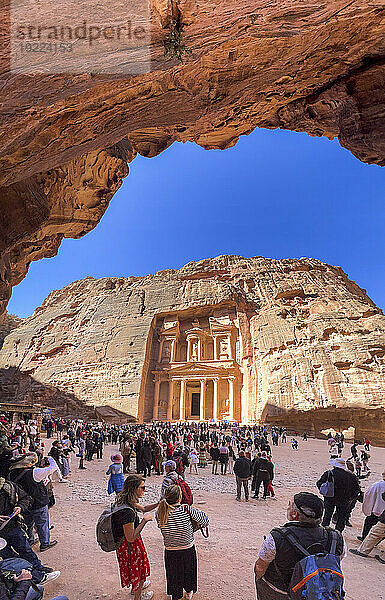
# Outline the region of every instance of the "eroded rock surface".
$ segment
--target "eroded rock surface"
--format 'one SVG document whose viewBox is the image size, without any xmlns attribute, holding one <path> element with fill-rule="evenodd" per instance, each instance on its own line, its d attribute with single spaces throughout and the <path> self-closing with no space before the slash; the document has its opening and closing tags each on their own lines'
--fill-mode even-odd
<svg viewBox="0 0 385 600">
<path fill-rule="evenodd" d="M 224 324 L 229 314 L 239 340 L 233 357 L 240 374 L 239 407 L 234 410 L 238 420 L 270 419 L 294 411 L 308 411 L 308 422 L 318 431 L 328 425 L 328 410 L 342 410 L 354 420 L 354 410 L 359 410 L 361 423 L 364 414 L 375 414 L 380 429 L 372 428 L 374 437 L 382 440 L 385 388 L 383 375 L 385 350 L 385 317 L 362 289 L 348 278 L 342 269 L 313 259 L 277 260 L 255 257 L 222 256 L 188 264 L 180 270 L 168 270 L 144 277 L 94 279 L 90 277 L 51 293 L 35 313 L 6 337 L 0 355 L 0 391 L 2 398 L 43 397 L 45 402 L 56 403 L 46 391 L 47 387 L 70 394 L 82 405 L 110 405 L 141 420 L 152 420 L 154 398 L 154 372 L 159 361 L 159 337 L 178 320 L 192 319 L 196 328 L 211 319 Z M 181 354 L 174 357 L 177 367 L 182 359 Z M 205 369 L 214 362 L 207 355 Z M 22 384 L 18 383 L 16 372 L 22 376 Z M 66 402 L 59 402 L 62 410 Z"/>
<path fill-rule="evenodd" d="M 255 127 L 292 129 L 317 136 L 338 137 L 342 145 L 363 161 L 385 165 L 384 118 L 385 72 L 384 0 L 332 0 L 322 3 L 311 0 L 241 0 L 152 0 L 152 72 L 132 77 L 85 74 L 23 75 L 9 73 L 8 45 L 3 43 L 1 56 L 0 171 L 1 198 L 0 213 L 0 309 L 5 307 L 12 286 L 25 276 L 30 261 L 55 255 L 63 237 L 80 237 L 96 225 L 128 170 L 127 163 L 138 153 L 154 157 L 174 141 L 193 141 L 205 148 L 227 148 L 235 144 L 239 136 L 250 133 Z M 165 41 L 175 20 L 179 23 L 184 44 L 191 52 L 180 60 L 164 58 Z M 0 2 L 0 26 L 5 37 L 8 21 L 8 3 Z"/>
</svg>

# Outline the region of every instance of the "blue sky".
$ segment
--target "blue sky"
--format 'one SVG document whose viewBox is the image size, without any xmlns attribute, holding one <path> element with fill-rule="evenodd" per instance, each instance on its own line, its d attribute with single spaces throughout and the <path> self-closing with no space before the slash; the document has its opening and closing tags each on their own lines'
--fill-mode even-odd
<svg viewBox="0 0 385 600">
<path fill-rule="evenodd" d="M 381 308 L 385 307 L 384 259 L 385 255 L 385 168 L 363 164 L 336 142 L 321 138 L 311 138 L 305 134 L 282 131 L 256 130 L 253 134 L 241 138 L 235 147 L 225 151 L 206 151 L 193 144 L 175 144 L 153 160 L 138 157 L 130 164 L 130 173 L 113 199 L 100 224 L 81 240 L 63 240 L 57 257 L 32 263 L 26 279 L 14 289 L 8 311 L 23 317 L 30 315 L 53 289 L 58 289 L 75 280 L 91 275 L 95 277 L 143 275 L 167 268 L 178 268 L 190 261 L 224 254 L 257 255 L 275 258 L 312 257 L 342 267 L 372 298 Z"/>
</svg>

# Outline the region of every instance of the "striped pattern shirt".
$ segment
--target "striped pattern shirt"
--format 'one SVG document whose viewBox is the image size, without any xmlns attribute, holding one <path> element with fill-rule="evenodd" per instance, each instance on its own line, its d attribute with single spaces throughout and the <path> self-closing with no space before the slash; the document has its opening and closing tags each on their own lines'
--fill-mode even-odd
<svg viewBox="0 0 385 600">
<path fill-rule="evenodd" d="M 191 548 L 194 544 L 194 536 L 192 522 L 193 521 L 204 527 L 209 526 L 209 518 L 205 513 L 191 506 L 185 505 L 176 505 L 175 509 L 171 510 L 167 523 L 162 526 L 159 524 L 157 512 L 155 516 L 163 537 L 164 545 L 166 550 L 179 550 Z"/>
</svg>

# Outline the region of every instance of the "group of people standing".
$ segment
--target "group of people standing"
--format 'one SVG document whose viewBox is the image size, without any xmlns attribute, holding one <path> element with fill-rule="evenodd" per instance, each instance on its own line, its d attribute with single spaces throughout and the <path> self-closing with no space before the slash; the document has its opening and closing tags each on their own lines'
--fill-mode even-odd
<svg viewBox="0 0 385 600">
<path fill-rule="evenodd" d="M 190 600 L 197 589 L 197 557 L 194 542 L 194 532 L 199 529 L 209 527 L 209 518 L 205 513 L 188 504 L 183 503 L 183 496 L 174 465 L 168 464 L 166 475 L 162 484 L 160 501 L 147 505 L 139 504 L 146 491 L 145 477 L 138 474 L 128 474 L 121 491 L 117 496 L 117 509 L 112 516 L 112 525 L 114 538 L 118 545 L 116 550 L 122 587 L 131 587 L 135 600 L 151 600 L 153 591 L 143 591 L 150 585 L 150 563 L 141 534 L 146 524 L 153 519 L 151 512 L 155 511 L 155 519 L 162 535 L 164 546 L 164 558 L 167 586 L 167 594 L 174 600 L 181 600 L 184 594 Z"/>
<path fill-rule="evenodd" d="M 254 426 L 237 427 L 224 424 L 210 429 L 207 424 L 169 423 L 117 426 L 79 421 L 61 421 L 60 429 L 52 419 L 53 425 L 46 424 L 47 435 L 56 435 L 47 458 L 38 431 L 20 425 L 11 434 L 0 437 L 0 464 L 4 481 L 0 480 L 0 499 L 6 499 L 0 507 L 0 514 L 10 516 L 15 513 L 2 530 L 2 557 L 12 556 L 15 552 L 32 566 L 24 575 L 41 586 L 59 576 L 60 572 L 43 565 L 31 545 L 38 539 L 41 553 L 58 543 L 50 537 L 49 507 L 51 502 L 49 480 L 56 471 L 59 481 L 65 482 L 75 454 L 79 457 L 79 468 L 84 469 L 84 460 L 102 459 L 104 444 L 113 443 L 120 449 L 112 454 L 108 471 L 108 492 L 115 495 L 116 509 L 113 518 L 113 534 L 117 544 L 117 557 L 122 587 L 130 587 L 135 600 L 150 600 L 150 562 L 142 536 L 146 524 L 154 519 L 163 539 L 167 592 L 173 600 L 190 599 L 197 590 L 197 559 L 193 533 L 208 526 L 210 517 L 187 501 L 184 486 L 186 470 L 189 466 L 191 475 L 202 473 L 226 476 L 233 473 L 236 481 L 236 499 L 241 502 L 242 492 L 246 500 L 274 498 L 274 467 L 271 447 L 286 442 L 286 430 Z M 255 568 L 258 600 L 278 600 L 286 592 L 296 563 L 299 557 L 290 545 L 290 532 L 294 534 L 305 549 L 317 543 L 319 548 L 329 552 L 332 540 L 337 557 L 342 558 L 347 552 L 341 533 L 351 525 L 350 516 L 357 502 L 362 502 L 365 519 L 359 547 L 350 549 L 351 553 L 365 559 L 385 535 L 385 475 L 364 493 L 359 484 L 364 475 L 358 471 L 355 458 L 364 451 L 370 458 L 370 443 L 367 438 L 363 449 L 356 443 L 351 446 L 351 456 L 346 460 L 341 457 L 344 446 L 343 436 L 329 436 L 330 467 L 318 480 L 317 485 L 323 498 L 308 492 L 297 493 L 289 503 L 287 524 L 282 528 L 276 528 L 268 535 L 259 552 Z M 146 491 L 146 482 L 153 473 L 163 477 L 158 501 L 151 504 L 142 504 Z M 18 519 L 21 512 L 27 527 L 27 537 L 22 531 Z M 331 537 L 329 526 L 333 521 L 336 535 Z M 24 595 L 23 600 L 36 600 L 33 596 Z M 375 556 L 380 563 L 385 561 L 379 554 Z M 210 471 L 206 468 L 208 459 L 211 463 Z"/>
</svg>

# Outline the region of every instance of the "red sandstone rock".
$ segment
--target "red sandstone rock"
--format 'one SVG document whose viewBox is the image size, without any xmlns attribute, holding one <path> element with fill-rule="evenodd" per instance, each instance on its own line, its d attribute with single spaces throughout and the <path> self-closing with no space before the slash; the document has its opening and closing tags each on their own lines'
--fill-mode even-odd
<svg viewBox="0 0 385 600">
<path fill-rule="evenodd" d="M 174 141 L 193 141 L 206 148 L 226 148 L 235 144 L 239 136 L 248 134 L 256 127 L 292 129 L 317 136 L 338 137 L 341 144 L 365 162 L 385 164 L 384 139 L 384 6 L 382 0 L 361 1 L 329 0 L 323 3 L 298 0 L 241 0 L 152 0 L 152 72 L 132 77 L 85 74 L 22 75 L 10 74 L 7 40 L 8 3 L 0 1 L 0 24 L 4 42 L 1 55 L 0 172 L 1 189 L 0 226 L 0 309 L 5 307 L 12 286 L 24 277 L 30 261 L 55 255 L 63 237 L 79 237 L 95 226 L 128 170 L 126 164 L 138 152 L 146 156 L 155 156 Z M 181 23 L 184 45 L 192 51 L 180 61 L 164 59 L 164 46 L 172 21 Z"/>
</svg>

